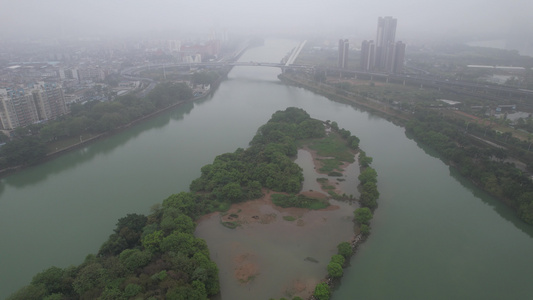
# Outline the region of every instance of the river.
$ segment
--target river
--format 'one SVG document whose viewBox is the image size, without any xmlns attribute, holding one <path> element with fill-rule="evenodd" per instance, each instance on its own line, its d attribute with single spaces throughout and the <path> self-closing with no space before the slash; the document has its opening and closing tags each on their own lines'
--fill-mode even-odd
<svg viewBox="0 0 533 300">
<path fill-rule="evenodd" d="M 234 69 L 211 97 L 198 102 L 184 105 L 116 135 L 43 164 L 3 178 L 0 183 L 0 298 L 4 298 L 30 281 L 34 274 L 53 265 L 61 267 L 81 263 L 88 253 L 95 253 L 113 229 L 118 218 L 130 213 L 149 213 L 149 208 L 171 194 L 186 190 L 190 182 L 200 175 L 200 167 L 213 161 L 216 155 L 247 146 L 259 126 L 265 123 L 275 111 L 291 106 L 302 107 L 314 118 L 334 121 L 360 138 L 362 148 L 374 159 L 373 166 L 378 171 L 379 206 L 372 221 L 372 233 L 353 259 L 332 299 L 524 299 L 533 297 L 533 289 L 529 280 L 533 274 L 533 229 L 519 221 L 509 209 L 462 179 L 434 155 L 405 136 L 404 129 L 386 120 L 344 104 L 337 103 L 303 89 L 282 85 L 278 79 L 279 69 L 263 67 L 240 67 Z M 250 49 L 242 56 L 241 61 L 277 62 L 299 43 L 285 40 L 266 40 L 264 46 Z M 268 299 L 268 295 L 258 295 L 257 299 Z"/>
</svg>

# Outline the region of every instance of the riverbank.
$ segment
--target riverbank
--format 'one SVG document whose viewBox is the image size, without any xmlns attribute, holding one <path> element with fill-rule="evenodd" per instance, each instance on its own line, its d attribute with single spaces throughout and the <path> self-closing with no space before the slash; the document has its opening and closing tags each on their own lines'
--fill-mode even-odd
<svg viewBox="0 0 533 300">
<path fill-rule="evenodd" d="M 164 108 L 160 109 L 131 121 L 128 123 L 111 130 L 99 134 L 93 135 L 91 137 L 82 140 L 80 135 L 80 141 L 72 144 L 52 151 L 46 154 L 46 156 L 35 164 L 15 166 L 6 168 L 0 170 L 0 178 L 39 164 L 55 159 L 62 155 L 81 148 L 103 139 L 113 136 L 138 124 L 158 116 L 163 113 L 181 106 L 188 103 L 204 99 L 212 95 L 226 76 L 228 74 L 221 76 L 212 84 L 210 89 L 201 95 L 175 103 Z"/>
</svg>

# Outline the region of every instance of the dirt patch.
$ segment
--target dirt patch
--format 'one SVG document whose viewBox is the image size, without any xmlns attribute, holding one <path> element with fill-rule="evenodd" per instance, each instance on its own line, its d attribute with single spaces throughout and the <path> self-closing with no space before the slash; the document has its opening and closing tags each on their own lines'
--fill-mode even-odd
<svg viewBox="0 0 533 300">
<path fill-rule="evenodd" d="M 309 210 L 304 208 L 293 208 L 295 207 L 284 208 L 274 205 L 271 200 L 271 192 L 265 189 L 263 190 L 264 196 L 259 199 L 233 204 L 227 212 L 219 214 L 221 223 L 229 222 L 237 224 L 240 226 L 245 226 L 253 223 L 268 224 L 272 223 L 284 216 L 291 216 L 297 219 L 301 218 Z M 316 191 L 309 191 L 301 193 L 306 196 L 324 200 L 329 197 L 323 193 Z M 340 207 L 334 205 L 330 205 L 320 211 L 330 211 L 338 209 Z M 199 222 L 219 213 L 214 213 L 207 216 L 202 217 L 197 221 Z M 303 222 L 297 222 L 297 226 L 304 226 Z M 274 212 L 268 208 L 272 208 L 276 211 Z"/>
<path fill-rule="evenodd" d="M 320 281 L 311 279 L 305 280 L 298 279 L 294 280 L 284 287 L 284 294 L 291 298 L 298 296 L 304 299 L 306 299 L 310 297 L 314 290 L 314 288 Z"/>
<path fill-rule="evenodd" d="M 253 280 L 259 273 L 259 268 L 257 262 L 256 263 L 257 258 L 253 254 L 249 253 L 245 253 L 239 255 L 234 258 L 235 268 L 234 273 L 234 277 L 241 283 L 246 284 Z"/>
</svg>

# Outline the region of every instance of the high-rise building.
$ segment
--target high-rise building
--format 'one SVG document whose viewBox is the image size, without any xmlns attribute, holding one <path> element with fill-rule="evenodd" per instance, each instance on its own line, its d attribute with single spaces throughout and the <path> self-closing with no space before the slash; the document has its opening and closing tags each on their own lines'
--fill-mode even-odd
<svg viewBox="0 0 533 300">
<path fill-rule="evenodd" d="M 403 69 L 405 57 L 405 52 L 406 44 L 400 41 L 399 41 L 395 43 L 394 52 L 394 61 L 392 73 L 399 73 L 403 72 Z"/>
<path fill-rule="evenodd" d="M 40 83 L 35 84 L 32 92 L 33 96 L 38 112 L 39 120 L 49 120 L 54 119 L 69 112 L 68 111 L 65 101 L 62 88 L 56 84 L 52 83 L 38 82 Z"/>
<path fill-rule="evenodd" d="M 393 55 L 394 49 L 393 51 L 394 45 L 396 32 L 397 20 L 389 16 L 390 17 L 378 17 L 378 25 L 376 37 L 376 68 L 381 71 L 387 71 L 387 64 L 391 64 L 390 60 Z"/>
<path fill-rule="evenodd" d="M 363 41 L 361 48 L 361 64 L 360 68 L 364 71 L 378 71 L 392 73 L 402 72 L 405 53 L 405 44 L 401 42 L 395 42 L 396 29 L 397 23 L 396 19 L 389 16 L 387 17 L 379 17 L 375 43 L 374 41 Z"/>
<path fill-rule="evenodd" d="M 54 119 L 64 114 L 68 113 L 62 88 L 52 83 L 39 82 L 29 89 L 24 89 L 19 87 L 3 89 L 0 89 L 0 124 L 3 129 L 10 130 L 19 127 L 23 127 L 40 121 Z"/>
<path fill-rule="evenodd" d="M 338 67 L 341 68 L 347 68 L 347 64 L 349 48 L 349 42 L 346 38 L 345 40 L 341 39 L 339 41 L 338 50 L 339 54 L 338 55 Z"/>
<path fill-rule="evenodd" d="M 0 89 L 0 121 L 3 129 L 7 129 L 10 130 L 15 128 L 29 125 L 39 121 L 37 110 L 32 94 L 19 88 L 14 89 Z"/>
<path fill-rule="evenodd" d="M 362 42 L 361 51 L 360 68 L 364 71 L 373 71 L 375 67 L 375 53 L 376 53 L 374 41 L 369 41 L 365 40 Z"/>
</svg>

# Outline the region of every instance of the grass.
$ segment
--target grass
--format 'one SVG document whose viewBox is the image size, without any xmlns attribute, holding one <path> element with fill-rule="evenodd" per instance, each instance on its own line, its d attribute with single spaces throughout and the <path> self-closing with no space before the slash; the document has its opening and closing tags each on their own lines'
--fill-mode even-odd
<svg viewBox="0 0 533 300">
<path fill-rule="evenodd" d="M 336 159 L 316 159 L 321 163 L 322 167 L 318 170 L 323 173 L 328 173 L 333 171 L 336 170 L 342 171 L 343 170 L 339 167 L 344 164 L 340 161 Z"/>
<path fill-rule="evenodd" d="M 335 188 L 334 186 L 330 185 L 322 185 L 322 189 L 327 190 L 334 190 Z"/>
<path fill-rule="evenodd" d="M 344 197 L 342 195 L 338 194 L 335 192 L 330 190 L 330 191 L 327 192 L 331 197 L 337 200 L 343 199 Z"/>
<path fill-rule="evenodd" d="M 301 195 L 292 195 L 276 194 L 272 194 L 272 201 L 275 205 L 286 208 L 289 207 L 307 208 L 308 209 L 316 210 L 325 208 L 329 206 L 329 203 L 326 201 Z"/>
<path fill-rule="evenodd" d="M 344 140 L 337 134 L 332 133 L 323 139 L 318 140 L 312 143 L 309 147 L 314 150 L 316 150 L 318 155 L 325 157 L 329 157 L 339 161 L 354 163 L 354 155 L 351 150 L 346 144 Z"/>
<path fill-rule="evenodd" d="M 283 216 L 283 218 L 284 220 L 292 222 L 293 221 L 297 220 L 298 219 L 292 216 Z"/>
<path fill-rule="evenodd" d="M 309 148 L 315 150 L 319 156 L 326 157 L 328 158 L 317 159 L 321 165 L 319 172 L 323 173 L 327 173 L 335 171 L 343 171 L 341 167 L 345 161 L 346 162 L 352 163 L 355 161 L 354 156 L 351 149 L 347 146 L 345 141 L 337 134 L 331 132 L 328 136 L 323 139 L 317 140 L 309 144 Z"/>
<path fill-rule="evenodd" d="M 328 173 L 328 176 L 336 177 L 340 177 L 344 175 L 343 174 L 339 172 L 333 171 L 332 171 Z"/>
<path fill-rule="evenodd" d="M 234 229 L 241 225 L 237 222 L 222 222 L 222 225 L 228 228 L 233 229 Z"/>
</svg>

